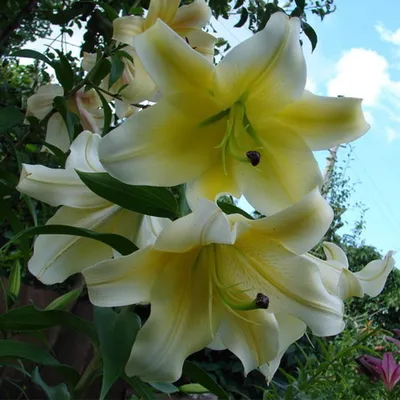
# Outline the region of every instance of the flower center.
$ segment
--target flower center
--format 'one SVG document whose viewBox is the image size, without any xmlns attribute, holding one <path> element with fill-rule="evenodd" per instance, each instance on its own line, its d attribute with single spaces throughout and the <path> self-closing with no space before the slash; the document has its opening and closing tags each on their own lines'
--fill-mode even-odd
<svg viewBox="0 0 400 400">
<path fill-rule="evenodd" d="M 253 166 L 257 166 L 260 162 L 261 158 L 261 154 L 255 149 L 261 149 L 263 146 L 262 142 L 257 135 L 254 129 L 251 125 L 247 117 L 245 107 L 243 103 L 237 101 L 229 110 L 229 114 L 225 134 L 221 142 L 217 147 L 221 149 L 221 156 L 225 174 L 227 174 L 227 157 L 228 155 L 241 162 L 249 163 Z M 247 133 L 251 139 L 255 146 L 251 148 L 243 148 L 242 140 Z M 227 114 L 227 110 L 224 112 L 217 115 L 219 116 L 223 116 Z"/>
</svg>

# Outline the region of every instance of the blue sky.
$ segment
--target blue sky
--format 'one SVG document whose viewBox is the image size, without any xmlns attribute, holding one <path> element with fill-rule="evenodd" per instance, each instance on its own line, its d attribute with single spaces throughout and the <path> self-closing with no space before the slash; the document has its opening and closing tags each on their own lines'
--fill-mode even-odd
<svg viewBox="0 0 400 400">
<path fill-rule="evenodd" d="M 366 243 L 373 245 L 383 252 L 394 250 L 399 252 L 396 257 L 400 266 L 400 209 L 399 205 L 400 191 L 400 26 L 400 2 L 396 0 L 378 2 L 370 0 L 336 0 L 337 11 L 320 22 L 318 17 L 310 15 L 308 21 L 318 33 L 319 42 L 316 50 L 312 54 L 307 38 L 303 40 L 308 69 L 308 88 L 317 94 L 334 96 L 341 95 L 364 98 L 363 108 L 367 118 L 371 125 L 371 130 L 362 138 L 354 142 L 353 160 L 347 169 L 348 175 L 356 185 L 352 198 L 352 203 L 361 202 L 368 208 L 366 215 L 366 228 L 363 234 Z M 233 47 L 252 34 L 245 28 L 233 28 L 235 17 L 228 21 L 221 19 L 212 23 L 219 35 L 228 39 Z M 359 217 L 359 212 L 354 208 L 346 212 L 348 224 L 343 229 L 343 234 L 351 230 L 353 221 Z M 77 33 L 71 38 L 66 38 L 76 46 L 66 48 L 78 54 L 83 31 Z M 326 152 L 321 152 L 316 155 L 322 169 L 325 164 Z M 43 40 L 35 43 L 35 48 L 41 52 L 49 41 Z M 339 150 L 339 159 L 346 158 L 347 151 Z M 55 31 L 51 37 L 57 36 Z"/>
</svg>

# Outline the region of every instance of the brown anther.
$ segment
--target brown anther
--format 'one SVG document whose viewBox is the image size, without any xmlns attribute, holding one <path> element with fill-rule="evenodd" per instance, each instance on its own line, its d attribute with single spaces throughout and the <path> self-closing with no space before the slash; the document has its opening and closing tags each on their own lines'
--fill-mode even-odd
<svg viewBox="0 0 400 400">
<path fill-rule="evenodd" d="M 261 309 L 267 309 L 269 305 L 269 298 L 265 295 L 261 293 L 258 293 L 255 300 L 256 305 Z"/>
<path fill-rule="evenodd" d="M 258 151 L 251 150 L 251 151 L 246 152 L 246 155 L 249 160 L 250 161 L 252 166 L 256 166 L 260 163 L 261 155 Z"/>
</svg>

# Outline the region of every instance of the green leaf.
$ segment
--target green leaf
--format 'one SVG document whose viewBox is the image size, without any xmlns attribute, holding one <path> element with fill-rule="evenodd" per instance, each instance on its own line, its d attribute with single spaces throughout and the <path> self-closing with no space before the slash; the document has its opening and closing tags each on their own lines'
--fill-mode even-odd
<svg viewBox="0 0 400 400">
<path fill-rule="evenodd" d="M 129 61 L 133 63 L 134 62 L 133 58 L 130 54 L 123 50 L 119 50 L 115 52 L 115 55 L 117 55 L 121 57 L 127 58 Z"/>
<path fill-rule="evenodd" d="M 137 377 L 129 377 L 124 373 L 123 372 L 122 377 L 134 390 L 141 400 L 154 400 L 158 398 L 155 394 L 152 387 L 142 381 Z"/>
<path fill-rule="evenodd" d="M 85 229 L 72 226 L 49 224 L 51 225 L 46 225 L 27 228 L 13 237 L 6 245 L 7 246 L 11 243 L 19 239 L 24 239 L 28 236 L 39 235 L 50 235 L 54 234 L 61 235 L 66 235 L 79 236 L 99 241 L 110 246 L 123 255 L 127 255 L 137 250 L 137 246 L 128 239 L 120 235 L 108 233 L 104 233 L 96 232 Z"/>
<path fill-rule="evenodd" d="M 76 171 L 81 179 L 89 189 L 101 197 L 126 209 L 140 213 L 159 217 L 174 218 L 179 216 L 177 203 L 175 198 L 171 192 L 166 188 L 145 186 L 134 186 L 123 183 L 112 177 L 106 173 L 89 173 Z"/>
<path fill-rule="evenodd" d="M 63 382 L 58 385 L 53 387 L 48 386 L 43 380 L 40 375 L 38 367 L 36 367 L 32 373 L 31 378 L 33 382 L 40 386 L 47 396 L 49 400 L 70 400 L 70 394 L 67 387 Z"/>
<path fill-rule="evenodd" d="M 158 382 L 149 382 L 150 385 L 157 390 L 163 393 L 168 394 L 174 393 L 179 391 L 179 388 L 178 388 L 174 385 L 172 383 Z"/>
<path fill-rule="evenodd" d="M 21 223 L 19 219 L 13 209 L 9 207 L 6 201 L 0 196 L 0 220 L 4 219 L 8 220 L 9 223 L 14 234 L 19 235 L 22 228 Z M 20 243 L 22 253 L 27 263 L 30 257 L 29 242 L 26 237 L 22 237 Z M 7 245 L 12 242 L 12 240 L 7 243 Z M 0 250 L 1 251 L 2 247 Z"/>
<path fill-rule="evenodd" d="M 296 6 L 301 9 L 302 12 L 304 12 L 304 10 L 306 3 L 305 5 L 305 0 L 295 0 Z"/>
<path fill-rule="evenodd" d="M 127 362 L 134 342 L 137 334 L 141 326 L 140 318 L 136 314 L 125 309 L 118 314 L 110 308 L 95 307 L 94 312 L 94 322 L 99 339 L 100 345 L 100 351 L 103 362 L 103 377 L 100 400 L 104 399 L 111 387 L 124 371 Z"/>
<path fill-rule="evenodd" d="M 219 384 L 214 381 L 203 369 L 196 364 L 189 361 L 185 361 L 183 368 L 183 374 L 189 376 L 191 380 L 192 380 L 204 387 L 208 389 L 209 391 L 217 396 L 221 399 L 225 399 L 230 400 L 228 395 Z"/>
<path fill-rule="evenodd" d="M 318 39 L 317 35 L 314 29 L 307 23 L 303 21 L 302 22 L 302 28 L 306 36 L 307 36 L 311 43 L 312 47 L 312 51 L 314 51 L 317 45 Z"/>
<path fill-rule="evenodd" d="M 101 100 L 104 114 L 104 121 L 102 135 L 103 136 L 107 134 L 109 130 L 111 124 L 112 118 L 112 112 L 110 107 L 107 101 L 102 93 L 97 87 L 93 87 L 96 92 Z"/>
<path fill-rule="evenodd" d="M 102 59 L 99 63 L 95 65 L 93 69 L 89 72 L 90 82 L 93 86 L 99 86 L 101 82 L 110 72 L 111 68 L 111 64 L 109 60 L 107 59 Z"/>
<path fill-rule="evenodd" d="M 75 76 L 71 66 L 66 56 L 59 50 L 55 49 L 59 57 L 59 60 L 53 62 L 53 66 L 55 70 L 57 78 L 59 82 L 62 86 L 64 88 L 64 92 L 67 93 L 74 87 Z"/>
<path fill-rule="evenodd" d="M 247 20 L 249 15 L 248 10 L 244 7 L 242 7 L 241 10 L 241 15 L 239 20 L 237 24 L 234 25 L 234 27 L 241 27 L 245 24 Z"/>
<path fill-rule="evenodd" d="M 118 14 L 116 10 L 111 6 L 108 4 L 104 2 L 99 2 L 98 5 L 102 7 L 106 13 L 107 17 L 112 21 L 118 18 Z"/>
<path fill-rule="evenodd" d="M 233 8 L 236 9 L 240 7 L 244 4 L 244 0 L 237 0 Z"/>
<path fill-rule="evenodd" d="M 111 67 L 108 85 L 108 89 L 110 89 L 114 84 L 114 83 L 118 81 L 124 72 L 125 66 L 121 59 L 118 55 L 113 55 L 111 58 Z"/>
<path fill-rule="evenodd" d="M 232 204 L 218 200 L 217 203 L 217 204 L 222 211 L 227 214 L 239 214 L 247 218 L 248 219 L 254 220 L 254 218 L 249 214 L 240 208 Z"/>
<path fill-rule="evenodd" d="M 74 386 L 80 378 L 78 373 L 72 367 L 61 364 L 51 355 L 43 349 L 33 344 L 18 341 L 2 339 L 4 340 L 0 340 L 0 357 L 23 359 L 31 361 L 41 365 L 48 366 L 55 368 L 61 372 L 71 386 Z"/>
<path fill-rule="evenodd" d="M 71 143 L 75 137 L 75 127 L 80 125 L 80 121 L 78 116 L 74 113 L 68 110 L 68 106 L 65 98 L 61 96 L 56 96 L 53 101 L 53 105 L 59 112 L 63 118 L 67 128 L 69 136 Z"/>
<path fill-rule="evenodd" d="M 54 68 L 53 62 L 48 58 L 44 55 L 34 50 L 26 49 L 22 49 L 10 55 L 10 56 L 15 57 L 31 58 L 39 60 L 44 62 Z"/>
<path fill-rule="evenodd" d="M 52 151 L 58 162 L 62 168 L 64 167 L 67 159 L 70 152 L 69 149 L 67 153 L 64 153 L 62 150 L 55 146 L 47 142 L 43 142 L 44 146 L 45 146 L 51 151 Z"/>
<path fill-rule="evenodd" d="M 93 326 L 89 321 L 80 318 L 69 312 L 62 310 L 39 310 L 33 305 L 29 305 L 16 308 L 0 316 L 0 329 L 7 331 L 35 331 L 47 329 L 60 325 L 77 331 L 87 336 L 94 344 L 98 343 L 97 335 Z"/>
<path fill-rule="evenodd" d="M 11 271 L 8 282 L 7 290 L 8 294 L 10 294 L 17 299 L 20 291 L 21 281 L 21 268 L 20 261 L 17 259 Z M 9 307 L 13 306 L 9 303 Z"/>
<path fill-rule="evenodd" d="M 4 133 L 8 131 L 14 127 L 22 123 L 24 119 L 24 116 L 17 107 L 8 106 L 1 109 L 0 110 L 0 133 Z"/>
<path fill-rule="evenodd" d="M 131 15 L 143 16 L 144 14 L 144 9 L 142 7 L 138 7 L 132 6 L 129 11 L 128 14 Z"/>
</svg>

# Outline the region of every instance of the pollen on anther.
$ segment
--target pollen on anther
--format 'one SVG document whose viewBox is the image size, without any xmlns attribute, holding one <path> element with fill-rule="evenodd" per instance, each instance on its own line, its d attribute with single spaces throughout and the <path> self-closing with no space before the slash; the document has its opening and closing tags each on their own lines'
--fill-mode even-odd
<svg viewBox="0 0 400 400">
<path fill-rule="evenodd" d="M 258 293 L 256 297 L 255 302 L 258 307 L 262 309 L 267 309 L 269 305 L 269 300 L 268 296 L 265 295 L 261 293 Z"/>
<path fill-rule="evenodd" d="M 257 151 L 252 150 L 247 152 L 246 151 L 246 155 L 250 162 L 252 166 L 257 166 L 260 162 L 261 158 L 261 154 Z"/>
</svg>

